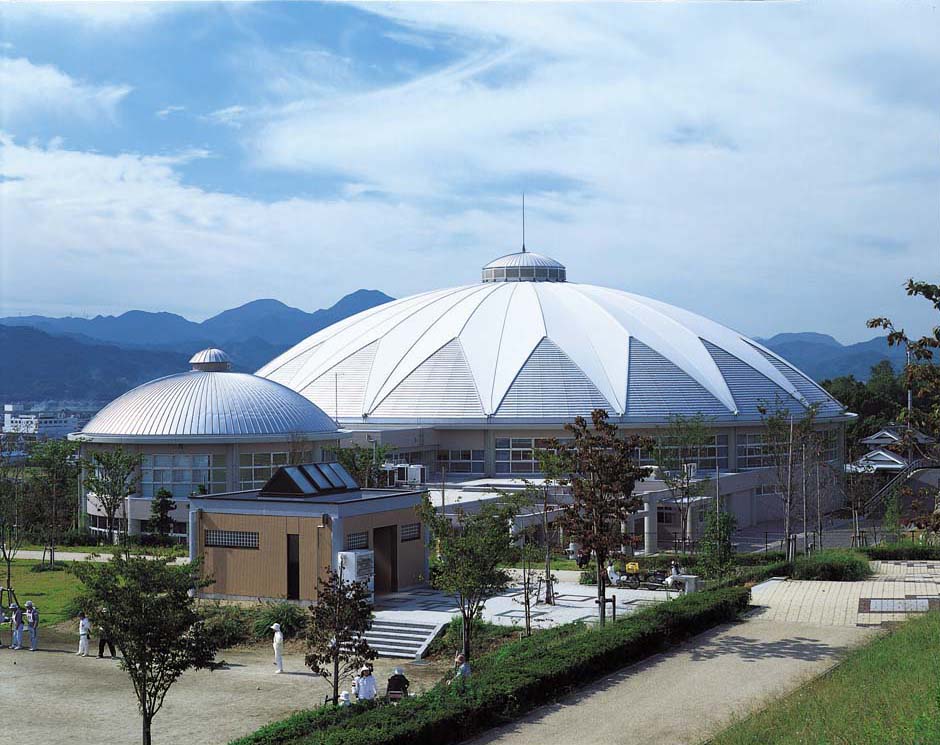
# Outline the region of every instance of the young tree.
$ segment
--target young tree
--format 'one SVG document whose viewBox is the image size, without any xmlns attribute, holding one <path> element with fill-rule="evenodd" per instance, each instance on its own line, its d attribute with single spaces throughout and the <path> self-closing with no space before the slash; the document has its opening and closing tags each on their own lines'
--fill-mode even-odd
<svg viewBox="0 0 940 745">
<path fill-rule="evenodd" d="M 618 428 L 608 421 L 608 413 L 600 409 L 592 411 L 592 425 L 588 425 L 583 417 L 577 417 L 574 423 L 565 426 L 574 439 L 564 447 L 571 469 L 570 480 L 573 502 L 565 507 L 563 522 L 568 535 L 585 549 L 594 553 L 597 564 L 597 597 L 600 625 L 604 626 L 606 617 L 606 561 L 618 551 L 620 544 L 620 527 L 642 504 L 642 500 L 633 494 L 636 483 L 647 477 L 650 469 L 638 466 L 633 459 L 637 449 L 649 445 L 648 441 L 633 435 L 621 437 Z"/>
<path fill-rule="evenodd" d="M 655 464 L 660 468 L 660 476 L 678 504 L 680 516 L 680 536 L 683 547 L 689 537 L 689 516 L 693 499 L 706 494 L 708 481 L 701 478 L 696 479 L 693 465 L 698 463 L 708 446 L 714 443 L 714 436 L 710 429 L 711 419 L 702 414 L 691 416 L 674 415 L 669 418 L 669 423 L 654 440 L 652 454 Z"/>
<path fill-rule="evenodd" d="M 541 508 L 542 522 L 542 534 L 545 544 L 544 548 L 545 596 L 544 602 L 549 605 L 554 605 L 554 589 L 552 581 L 551 562 L 551 552 L 554 535 L 552 525 L 549 521 L 549 509 L 553 502 L 557 489 L 566 485 L 569 468 L 569 464 L 565 453 L 557 441 L 552 439 L 548 448 L 535 450 L 535 456 L 544 481 L 538 491 L 538 502 Z"/>
<path fill-rule="evenodd" d="M 151 745 L 151 722 L 162 707 L 167 692 L 186 670 L 209 667 L 214 660 L 216 643 L 196 610 L 193 589 L 208 585 L 208 580 L 199 580 L 199 563 L 180 566 L 173 565 L 169 559 L 126 558 L 117 554 L 108 563 L 76 562 L 72 569 L 84 585 L 81 599 L 89 616 L 107 633 L 121 651 L 120 666 L 131 678 L 142 719 L 142 745 Z"/>
<path fill-rule="evenodd" d="M 888 496 L 885 505 L 885 511 L 883 521 L 884 530 L 886 534 L 892 536 L 895 543 L 900 541 L 902 514 L 900 495 L 900 488 L 893 488 Z"/>
<path fill-rule="evenodd" d="M 460 608 L 462 620 L 462 650 L 466 660 L 470 661 L 473 624 L 479 616 L 487 599 L 504 590 L 510 583 L 510 574 L 500 566 L 511 558 L 513 539 L 509 525 L 514 516 L 514 508 L 502 501 L 486 501 L 481 503 L 479 512 L 469 513 L 458 507 L 452 515 L 439 514 L 427 497 L 419 511 L 420 517 L 430 528 L 439 548 L 438 562 L 432 572 L 431 581 L 434 587 L 455 596 Z"/>
<path fill-rule="evenodd" d="M 169 536 L 172 531 L 173 525 L 173 520 L 170 516 L 170 512 L 176 509 L 177 505 L 172 496 L 171 492 L 164 488 L 160 488 L 155 494 L 151 504 L 151 515 L 148 525 L 150 531 L 164 537 Z"/>
<path fill-rule="evenodd" d="M 316 605 L 310 606 L 310 619 L 307 626 L 305 664 L 316 674 L 324 678 L 332 687 L 332 699 L 334 706 L 338 703 L 340 679 L 354 674 L 365 663 L 376 658 L 378 653 L 371 649 L 363 635 L 371 626 L 373 611 L 368 589 L 364 583 L 343 581 L 338 572 L 329 571 L 326 581 L 319 583 Z"/>
<path fill-rule="evenodd" d="M 77 456 L 79 444 L 63 440 L 46 440 L 34 444 L 29 450 L 29 465 L 39 470 L 41 478 L 36 484 L 35 494 L 41 510 L 41 520 L 44 542 L 50 553 L 50 567 L 54 567 L 56 547 L 60 530 L 71 522 L 70 505 L 75 503 L 67 497 L 76 487 L 80 464 Z"/>
<path fill-rule="evenodd" d="M 123 509 L 125 499 L 136 492 L 142 456 L 119 447 L 111 450 L 97 450 L 92 452 L 90 458 L 84 461 L 82 465 L 85 470 L 85 488 L 96 500 L 107 517 L 109 542 L 113 543 L 115 516 L 119 509 Z M 125 515 L 125 526 L 124 535 L 126 540 L 129 516 Z"/>
<path fill-rule="evenodd" d="M 815 419 L 815 407 L 811 406 L 794 414 L 793 407 L 794 402 L 785 401 L 778 397 L 772 406 L 763 403 L 758 407 L 763 423 L 763 441 L 760 446 L 764 465 L 768 467 L 773 484 L 779 496 L 783 513 L 787 560 L 792 561 L 795 557 L 795 545 L 791 539 L 793 531 L 793 521 L 802 482 L 800 468 L 802 464 L 801 453 L 813 431 Z"/>
<path fill-rule="evenodd" d="M 709 576 L 723 577 L 735 565 L 735 555 L 732 537 L 736 528 L 736 518 L 731 514 L 724 511 L 716 512 L 709 510 L 706 514 L 704 531 L 701 539 L 700 558 L 703 567 Z"/>
<path fill-rule="evenodd" d="M 6 580 L 3 588 L 12 596 L 12 562 L 25 539 L 25 534 L 20 523 L 25 490 L 25 469 L 22 463 L 0 462 L 0 554 L 6 567 Z M 4 599 L 0 596 L 0 606 Z"/>
</svg>

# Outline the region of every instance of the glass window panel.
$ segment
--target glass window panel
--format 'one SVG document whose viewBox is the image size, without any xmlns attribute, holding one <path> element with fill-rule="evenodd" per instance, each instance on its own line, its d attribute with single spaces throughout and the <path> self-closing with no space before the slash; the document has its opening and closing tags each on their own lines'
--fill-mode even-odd
<svg viewBox="0 0 940 745">
<path fill-rule="evenodd" d="M 259 468 L 257 467 L 253 469 L 253 477 L 255 481 L 261 480 L 265 480 L 269 479 L 271 475 L 271 471 L 270 467 L 263 467 Z"/>
<path fill-rule="evenodd" d="M 153 473 L 152 469 L 143 469 L 141 473 L 141 479 L 142 483 L 152 483 L 153 479 Z"/>
<path fill-rule="evenodd" d="M 253 464 L 256 466 L 270 466 L 271 462 L 271 453 L 255 453 L 253 457 Z"/>
<path fill-rule="evenodd" d="M 154 458 L 154 465 L 160 467 L 168 467 L 172 466 L 172 456 L 168 455 L 155 455 Z"/>
<path fill-rule="evenodd" d="M 223 466 L 227 465 L 227 456 L 224 454 L 215 454 L 211 456 L 213 466 Z"/>
<path fill-rule="evenodd" d="M 507 450 L 495 450 L 495 460 L 499 462 L 500 461 L 510 461 L 510 450 L 506 449 Z"/>
<path fill-rule="evenodd" d="M 532 448 L 532 438 L 512 438 L 512 448 Z"/>
<path fill-rule="evenodd" d="M 533 267 L 521 267 L 520 270 L 520 278 L 525 279 L 533 279 L 535 275 Z"/>
<path fill-rule="evenodd" d="M 209 466 L 209 455 L 194 455 L 192 460 L 193 466 L 198 467 L 205 468 Z"/>
<path fill-rule="evenodd" d="M 142 496 L 152 498 L 154 495 L 154 489 L 152 483 L 143 483 L 141 489 Z"/>
<path fill-rule="evenodd" d="M 288 462 L 288 453 L 273 453 L 272 456 L 272 465 L 286 465 Z"/>
<path fill-rule="evenodd" d="M 327 490 L 331 488 L 330 483 L 315 465 L 311 464 L 303 470 L 319 489 Z"/>
<path fill-rule="evenodd" d="M 157 469 L 153 471 L 153 482 L 162 484 L 168 482 L 170 472 L 162 469 Z"/>
<path fill-rule="evenodd" d="M 504 279 L 506 275 L 505 274 L 505 269 L 501 268 L 497 268 L 492 270 L 494 279 Z"/>
<path fill-rule="evenodd" d="M 483 450 L 472 450 L 472 456 L 471 456 L 473 460 L 483 460 L 485 456 Z"/>
<path fill-rule="evenodd" d="M 506 462 L 497 462 L 495 465 L 495 472 L 498 474 L 503 474 L 510 473 L 510 463 Z"/>
<path fill-rule="evenodd" d="M 506 270 L 506 279 L 519 279 L 519 267 L 507 267 Z"/>
<path fill-rule="evenodd" d="M 546 279 L 548 276 L 548 267 L 535 267 L 535 274 L 536 278 L 542 279 Z"/>
<path fill-rule="evenodd" d="M 192 471 L 188 470 L 176 469 L 173 473 L 173 479 L 175 483 L 191 483 L 193 479 L 192 478 Z"/>
<path fill-rule="evenodd" d="M 329 481 L 333 488 L 344 488 L 345 485 L 340 477 L 332 468 L 331 464 L 324 463 L 319 465 L 320 470 Z"/>
<path fill-rule="evenodd" d="M 510 448 L 510 438 L 495 438 L 495 448 Z"/>
<path fill-rule="evenodd" d="M 450 463 L 450 468 L 451 472 L 458 473 L 470 473 L 470 462 L 463 462 L 455 461 Z"/>
<path fill-rule="evenodd" d="M 204 484 L 208 483 L 210 479 L 209 475 L 209 471 L 205 469 L 201 469 L 197 470 L 193 470 L 192 473 L 192 480 L 191 478 L 193 484 Z"/>
<path fill-rule="evenodd" d="M 473 461 L 471 465 L 471 472 L 476 473 L 484 473 L 484 461 Z"/>
<path fill-rule="evenodd" d="M 523 462 L 512 462 L 512 473 L 531 473 L 533 470 L 533 466 L 531 462 L 527 461 Z"/>
<path fill-rule="evenodd" d="M 151 468 L 153 465 L 153 455 L 142 455 L 141 466 L 143 468 Z"/>
<path fill-rule="evenodd" d="M 187 467 L 191 465 L 191 460 L 190 455 L 178 454 L 173 456 L 173 465 L 176 467 Z"/>
<path fill-rule="evenodd" d="M 253 462 L 252 453 L 242 453 L 239 457 L 239 466 L 251 466 Z"/>
<path fill-rule="evenodd" d="M 471 450 L 459 450 L 459 456 L 460 460 L 471 460 Z"/>
</svg>

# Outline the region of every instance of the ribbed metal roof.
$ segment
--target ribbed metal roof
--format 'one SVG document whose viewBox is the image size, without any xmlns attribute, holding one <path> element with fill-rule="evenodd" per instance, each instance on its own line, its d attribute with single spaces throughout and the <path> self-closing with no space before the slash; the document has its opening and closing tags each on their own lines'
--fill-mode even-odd
<svg viewBox="0 0 940 745">
<path fill-rule="evenodd" d="M 552 267 L 565 268 L 562 264 L 555 259 L 536 253 L 528 251 L 521 251 L 500 257 L 490 262 L 483 267 L 485 269 L 507 267 Z"/>
<path fill-rule="evenodd" d="M 734 331 L 688 311 L 626 292 L 589 285 L 560 282 L 493 282 L 430 292 L 398 300 L 355 315 L 308 337 L 257 372 L 298 391 L 345 423 L 411 423 L 453 425 L 490 422 L 504 425 L 567 421 L 600 406 L 624 423 L 661 423 L 674 414 L 691 415 L 701 412 L 725 422 L 760 422 L 758 404 L 780 401 L 796 410 L 815 402 L 822 418 L 842 418 L 845 409 L 804 374 L 761 345 Z"/>
<path fill-rule="evenodd" d="M 231 365 L 231 360 L 227 354 L 222 350 L 217 348 L 209 348 L 200 351 L 193 355 L 189 362 L 193 367 L 193 369 L 212 370 L 219 370 L 230 369 Z"/>
<path fill-rule="evenodd" d="M 250 374 L 194 370 L 154 380 L 129 391 L 106 406 L 92 418 L 82 431 L 71 438 L 100 442 L 119 440 L 123 442 L 252 441 L 282 441 L 298 435 L 311 440 L 335 439 L 340 436 L 332 419 L 306 398 L 279 383 Z"/>
</svg>

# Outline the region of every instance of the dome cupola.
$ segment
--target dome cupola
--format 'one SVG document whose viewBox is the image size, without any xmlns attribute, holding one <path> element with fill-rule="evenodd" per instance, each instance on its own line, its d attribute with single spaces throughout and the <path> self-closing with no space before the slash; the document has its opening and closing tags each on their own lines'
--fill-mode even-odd
<svg viewBox="0 0 940 745">
<path fill-rule="evenodd" d="M 559 262 L 549 257 L 536 253 L 527 251 L 523 246 L 522 251 L 502 256 L 490 262 L 483 267 L 482 274 L 482 283 L 498 282 L 566 282 L 566 267 Z"/>
<path fill-rule="evenodd" d="M 209 348 L 196 352 L 189 361 L 192 371 L 214 372 L 227 372 L 231 370 L 232 365 L 231 360 L 227 354 L 222 350 L 217 348 Z"/>
</svg>

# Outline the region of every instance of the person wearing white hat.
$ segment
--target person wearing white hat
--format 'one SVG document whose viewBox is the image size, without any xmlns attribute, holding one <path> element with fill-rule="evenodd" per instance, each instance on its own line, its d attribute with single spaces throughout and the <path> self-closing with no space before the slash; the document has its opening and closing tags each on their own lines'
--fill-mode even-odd
<svg viewBox="0 0 940 745">
<path fill-rule="evenodd" d="M 23 611 L 19 608 L 18 604 L 14 602 L 9 606 L 12 613 L 11 626 L 12 624 L 12 635 L 11 650 L 17 650 L 21 649 L 22 641 L 22 634 L 24 626 L 23 615 Z"/>
<path fill-rule="evenodd" d="M 30 639 L 30 651 L 36 651 L 38 643 L 39 611 L 30 600 L 27 600 L 25 605 L 26 607 L 26 622 Z"/>
<path fill-rule="evenodd" d="M 369 666 L 365 665 L 360 669 L 359 677 L 354 680 L 353 685 L 353 689 L 359 701 L 376 699 L 377 691 L 377 686 L 376 681 Z"/>
<path fill-rule="evenodd" d="M 273 623 L 270 627 L 274 632 L 273 642 L 274 656 L 274 664 L 277 668 L 275 674 L 283 673 L 283 636 L 280 624 L 278 623 Z"/>
<path fill-rule="evenodd" d="M 91 625 L 90 621 L 84 612 L 79 612 L 79 648 L 76 655 L 86 657 L 88 656 L 88 650 Z"/>
<path fill-rule="evenodd" d="M 348 691 L 345 690 L 340 693 L 339 699 L 338 706 L 343 707 L 347 707 L 351 705 L 350 699 L 350 695 Z"/>
</svg>

